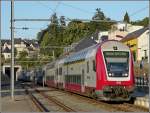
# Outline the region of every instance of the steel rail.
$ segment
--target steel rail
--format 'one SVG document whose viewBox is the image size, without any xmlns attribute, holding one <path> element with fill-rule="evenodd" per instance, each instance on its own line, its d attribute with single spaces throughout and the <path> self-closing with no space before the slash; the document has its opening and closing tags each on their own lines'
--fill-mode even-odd
<svg viewBox="0 0 150 113">
<path fill-rule="evenodd" d="M 40 111 L 41 112 L 51 112 L 37 99 L 31 92 L 30 93 L 26 87 L 25 89 L 26 95 L 27 93 L 32 101 Z"/>
<path fill-rule="evenodd" d="M 77 111 L 73 109 L 68 106 L 67 106 L 61 102 L 54 98 L 48 95 L 47 95 L 39 90 L 37 89 L 35 89 L 35 91 L 42 95 L 44 97 L 48 99 L 48 101 L 50 101 L 54 103 L 62 108 L 67 112 L 75 112 Z"/>
<path fill-rule="evenodd" d="M 80 94 L 67 91 L 58 89 L 57 88 L 53 88 L 56 89 L 61 92 L 69 94 L 72 96 L 74 96 L 80 99 L 83 99 L 88 101 L 92 103 L 100 104 L 104 105 L 109 108 L 114 110 L 115 111 L 119 111 L 130 112 L 136 110 L 141 110 L 145 112 L 148 112 L 148 109 L 141 107 L 131 104 L 127 103 L 128 102 L 124 102 L 121 104 L 117 104 L 117 103 L 112 105 L 112 104 L 105 102 L 101 101 L 91 98 L 88 97 Z M 132 110 L 131 108 L 132 106 Z M 128 109 L 129 108 L 131 109 Z"/>
</svg>

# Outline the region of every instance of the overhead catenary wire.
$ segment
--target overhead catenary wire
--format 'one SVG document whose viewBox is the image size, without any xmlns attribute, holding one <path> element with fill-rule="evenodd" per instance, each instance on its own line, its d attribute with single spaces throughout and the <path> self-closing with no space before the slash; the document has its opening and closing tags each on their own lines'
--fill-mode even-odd
<svg viewBox="0 0 150 113">
<path fill-rule="evenodd" d="M 89 22 L 87 21 L 91 22 L 89 21 L 98 22 L 121 22 L 123 21 L 110 20 L 99 20 L 85 19 L 74 19 L 68 18 L 64 20 L 67 21 L 82 21 Z M 17 21 L 52 21 L 49 19 L 14 19 L 15 23 Z M 52 23 L 50 24 L 54 24 L 56 23 Z"/>
<path fill-rule="evenodd" d="M 77 10 L 81 12 L 88 13 L 86 14 L 92 13 L 93 14 L 95 12 L 91 12 L 84 9 L 79 8 L 69 4 L 67 4 L 63 2 L 60 3 L 66 6 L 70 7 Z"/>
<path fill-rule="evenodd" d="M 150 7 L 148 6 L 145 7 L 138 10 L 133 13 L 132 12 L 129 16 L 131 17 L 137 15 L 135 14 L 139 14 L 139 13 L 144 11 L 146 9 Z"/>
</svg>

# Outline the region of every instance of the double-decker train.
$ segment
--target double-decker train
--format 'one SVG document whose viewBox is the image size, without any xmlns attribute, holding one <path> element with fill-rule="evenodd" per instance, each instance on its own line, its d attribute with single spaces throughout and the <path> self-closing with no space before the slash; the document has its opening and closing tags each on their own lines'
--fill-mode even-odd
<svg viewBox="0 0 150 113">
<path fill-rule="evenodd" d="M 131 99 L 131 95 L 129 95 L 133 92 L 134 88 L 134 80 L 133 61 L 131 52 L 128 46 L 120 42 L 111 40 L 112 41 L 106 41 L 92 46 L 75 53 L 74 53 L 63 58 L 58 59 L 48 64 L 44 67 L 45 75 L 45 84 L 51 87 L 55 87 L 69 91 L 92 97 L 102 100 L 109 101 L 128 101 Z"/>
</svg>

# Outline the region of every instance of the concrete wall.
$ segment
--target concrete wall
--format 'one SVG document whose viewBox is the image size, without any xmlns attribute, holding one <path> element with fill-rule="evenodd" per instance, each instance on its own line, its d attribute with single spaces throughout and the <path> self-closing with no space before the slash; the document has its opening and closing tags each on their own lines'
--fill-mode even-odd
<svg viewBox="0 0 150 113">
<path fill-rule="evenodd" d="M 18 76 L 19 76 L 22 69 L 21 65 L 16 65 L 13 67 L 17 68 L 18 68 L 18 69 L 15 74 L 16 76 L 16 82 L 18 80 Z M 2 73 L 5 75 L 6 74 L 5 71 L 6 68 L 10 68 L 11 71 L 11 65 L 3 65 L 2 69 Z"/>
</svg>

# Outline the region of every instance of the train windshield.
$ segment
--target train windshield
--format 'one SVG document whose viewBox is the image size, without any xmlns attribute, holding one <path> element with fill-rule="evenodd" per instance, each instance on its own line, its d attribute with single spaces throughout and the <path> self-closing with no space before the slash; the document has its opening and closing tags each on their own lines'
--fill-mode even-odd
<svg viewBox="0 0 150 113">
<path fill-rule="evenodd" d="M 104 56 L 106 64 L 108 75 L 110 77 L 128 77 L 129 71 L 129 52 L 119 51 L 104 51 Z"/>
</svg>

